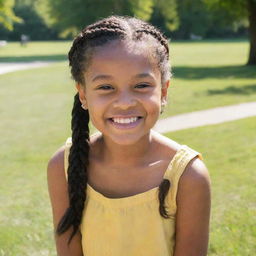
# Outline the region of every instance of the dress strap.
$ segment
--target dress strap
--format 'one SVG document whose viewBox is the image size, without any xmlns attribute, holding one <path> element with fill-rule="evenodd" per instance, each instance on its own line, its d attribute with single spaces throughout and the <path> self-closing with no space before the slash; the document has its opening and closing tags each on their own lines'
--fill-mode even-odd
<svg viewBox="0 0 256 256">
<path fill-rule="evenodd" d="M 189 162 L 196 157 L 197 157 L 202 160 L 203 160 L 201 153 L 198 152 L 192 149 L 186 145 L 182 145 L 173 158 L 164 176 L 164 178 L 169 180 L 170 182 L 170 188 L 167 196 L 166 197 L 166 205 L 169 207 L 171 215 L 175 215 L 177 207 L 176 202 L 179 180 Z"/>
<path fill-rule="evenodd" d="M 67 178 L 68 163 L 68 159 L 71 145 L 72 145 L 72 138 L 70 137 L 68 137 L 65 143 L 64 159 L 64 167 L 66 178 Z"/>
</svg>

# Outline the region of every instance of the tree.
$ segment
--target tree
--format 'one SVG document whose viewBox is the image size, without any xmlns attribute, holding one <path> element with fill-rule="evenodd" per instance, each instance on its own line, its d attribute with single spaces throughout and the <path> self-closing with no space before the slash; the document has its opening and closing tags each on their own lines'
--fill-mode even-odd
<svg viewBox="0 0 256 256">
<path fill-rule="evenodd" d="M 176 10 L 176 0 L 78 0 L 74 1 L 64 0 L 48 0 L 50 18 L 53 26 L 57 27 L 58 31 L 62 31 L 63 36 L 70 34 L 74 35 L 86 25 L 96 21 L 96 20 L 113 14 L 134 16 L 146 21 L 149 21 L 154 14 L 158 19 L 158 23 L 162 23 L 165 30 L 174 30 L 178 25 L 178 18 Z M 40 2 L 44 0 L 36 0 Z M 154 19 L 153 23 L 155 24 Z"/>
<path fill-rule="evenodd" d="M 170 35 L 170 31 L 173 31 L 179 27 L 179 17 L 177 11 L 177 4 L 176 0 L 156 0 L 154 1 L 153 12 L 150 21 L 150 22 L 158 27 L 162 30 L 165 31 L 166 35 Z"/>
<path fill-rule="evenodd" d="M 52 25 L 62 32 L 63 37 L 69 34 L 74 35 L 86 25 L 96 21 L 97 19 L 106 17 L 113 14 L 122 15 L 127 15 L 136 16 L 142 19 L 147 20 L 151 17 L 154 1 L 152 0 L 85 0 L 78 0 L 74 1 L 66 0 L 48 0 L 49 13 Z"/>
<path fill-rule="evenodd" d="M 210 25 L 210 16 L 208 11 L 207 13 L 207 8 L 203 0 L 193 0 L 195 1 L 187 0 L 179 0 L 177 1 L 178 7 L 178 13 L 180 20 L 180 25 L 178 30 L 175 34 L 180 38 L 184 39 L 188 39 L 190 38 L 192 34 L 198 35 L 204 37 Z"/>
<path fill-rule="evenodd" d="M 250 65 L 256 65 L 256 1 L 254 0 L 248 0 L 248 4 L 249 20 L 249 24 L 250 42 L 250 49 L 249 56 L 247 64 Z"/>
<path fill-rule="evenodd" d="M 8 30 L 12 30 L 14 22 L 21 22 L 22 20 L 14 14 L 13 10 L 14 4 L 15 3 L 14 0 L 0 0 L 0 24 L 4 25 L 2 26 L 4 27 L 8 29 Z"/>
<path fill-rule="evenodd" d="M 130 5 L 130 8 L 128 7 L 130 10 L 130 15 L 133 15 L 144 20 L 149 20 L 151 16 L 153 11 L 154 1 L 152 0 L 132 0 L 129 1 Z"/>
<path fill-rule="evenodd" d="M 16 23 L 14 25 L 14 31 L 10 34 L 9 38 L 13 40 L 20 40 L 20 36 L 23 34 L 28 35 L 31 40 L 42 40 L 57 39 L 57 33 L 53 30 L 48 27 L 45 23 L 45 21 L 42 17 L 39 12 L 40 12 L 37 6 L 38 6 L 38 1 L 36 0 L 16 0 L 15 2 L 14 11 L 16 15 L 22 18 L 23 22 L 22 24 Z"/>
<path fill-rule="evenodd" d="M 46 23 L 44 18 L 43 18 L 41 13 L 45 11 L 40 3 L 45 3 L 45 0 L 15 0 L 15 3 L 13 7 L 13 13 L 17 16 L 22 19 L 22 22 L 13 22 L 13 28 L 11 31 L 6 28 L 2 27 L 0 29 L 0 38 L 7 40 L 20 40 L 22 34 L 27 35 L 32 40 L 49 40 L 58 39 L 57 32 L 50 28 Z"/>
<path fill-rule="evenodd" d="M 212 8 L 216 10 L 218 8 L 223 9 L 231 16 L 236 20 L 247 18 L 249 23 L 249 30 L 250 46 L 249 55 L 247 63 L 249 65 L 256 65 L 256 0 L 204 0 L 204 2 L 210 7 L 208 8 Z M 229 22 L 233 22 L 232 18 Z"/>
</svg>

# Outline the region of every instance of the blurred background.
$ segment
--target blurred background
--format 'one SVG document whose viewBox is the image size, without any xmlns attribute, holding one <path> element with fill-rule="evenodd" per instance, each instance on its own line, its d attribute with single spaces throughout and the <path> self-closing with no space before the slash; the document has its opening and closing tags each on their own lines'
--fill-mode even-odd
<svg viewBox="0 0 256 256">
<path fill-rule="evenodd" d="M 135 16 L 152 23 L 163 31 L 170 39 L 171 62 L 173 75 L 169 92 L 168 104 L 160 118 L 174 117 L 197 111 L 209 110 L 219 107 L 228 107 L 239 104 L 256 102 L 256 0 L 67 0 L 0 0 L 0 132 L 1 136 L 0 153 L 0 256 L 27 255 L 56 255 L 53 234 L 51 211 L 48 195 L 46 177 L 47 163 L 51 156 L 65 141 L 71 134 L 70 126 L 73 97 L 76 91 L 70 75 L 67 59 L 67 54 L 72 43 L 72 39 L 84 26 L 109 15 L 114 14 Z M 212 179 L 212 210 L 209 255 L 229 256 L 256 255 L 256 156 L 256 116 L 251 116 L 217 124 L 179 130 L 164 134 L 182 144 L 186 144 L 202 153 Z"/>
</svg>

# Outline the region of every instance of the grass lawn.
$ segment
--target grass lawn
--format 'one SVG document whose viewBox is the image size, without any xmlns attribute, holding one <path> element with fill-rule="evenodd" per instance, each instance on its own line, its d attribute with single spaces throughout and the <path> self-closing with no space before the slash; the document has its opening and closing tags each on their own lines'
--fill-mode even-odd
<svg viewBox="0 0 256 256">
<path fill-rule="evenodd" d="M 63 144 L 65 139 L 70 135 L 70 114 L 75 88 L 69 74 L 66 62 L 60 62 L 47 67 L 10 73 L 0 76 L 0 130 L 1 134 L 0 155 L 1 167 L 0 192 L 0 256 L 27 255 L 55 255 L 52 228 L 51 213 L 46 184 L 46 170 L 47 162 L 54 151 Z M 211 174 L 213 195 L 211 235 L 209 254 L 223 256 L 253 255 L 256 250 L 255 207 L 255 187 L 256 117 L 223 124 L 186 130 L 168 134 L 171 138 L 202 152 Z M 216 106 L 256 100 L 255 68 L 242 67 L 246 60 L 247 42 L 226 42 L 184 43 L 173 43 L 173 56 L 174 74 L 173 87 L 170 92 L 170 108 L 165 111 L 165 115 L 187 112 Z M 41 56 L 47 56 L 45 60 L 64 60 L 65 53 L 71 42 L 61 43 L 38 43 L 29 54 L 19 54 L 20 49 L 18 44 L 8 44 L 13 49 L 0 48 L 0 61 L 15 61 L 40 60 Z M 201 51 L 209 53 L 209 58 L 202 59 Z M 233 53 L 225 57 L 228 48 Z M 38 51 L 39 44 L 45 45 Z M 190 60 L 193 56 L 195 61 Z"/>
<path fill-rule="evenodd" d="M 71 45 L 72 41 L 48 41 L 46 42 L 32 42 L 27 45 L 22 47 L 19 42 L 13 42 L 9 43 L 4 47 L 0 48 L 0 62 L 16 62 L 39 61 L 60 61 L 67 60 L 67 53 Z"/>
<path fill-rule="evenodd" d="M 222 106 L 236 104 L 256 100 L 256 67 L 249 67 L 244 65 L 247 59 L 249 43 L 242 41 L 233 42 L 227 41 L 210 41 L 208 42 L 179 42 L 171 44 L 171 57 L 173 69 L 173 81 L 171 81 L 171 89 L 169 95 L 169 103 L 163 116 L 164 117 L 171 115 Z"/>
<path fill-rule="evenodd" d="M 211 226 L 209 255 L 224 256 L 229 256 L 254 255 L 256 248 L 256 228 L 255 224 L 256 220 L 256 168 L 256 160 L 255 156 L 256 148 L 256 117 L 252 117 L 222 124 L 191 129 L 175 132 L 166 135 L 182 144 L 186 144 L 195 149 L 203 154 L 204 160 L 210 172 L 212 183 L 212 201 Z"/>
</svg>

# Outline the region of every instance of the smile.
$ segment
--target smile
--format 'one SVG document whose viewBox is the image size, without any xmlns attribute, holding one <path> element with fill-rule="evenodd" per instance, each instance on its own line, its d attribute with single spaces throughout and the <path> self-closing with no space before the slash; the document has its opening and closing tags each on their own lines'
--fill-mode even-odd
<svg viewBox="0 0 256 256">
<path fill-rule="evenodd" d="M 108 119 L 115 128 L 122 129 L 130 129 L 135 127 L 141 122 L 142 118 L 143 117 L 138 116 L 136 117 L 131 117 L 127 118 L 121 117 L 110 118 Z"/>
<path fill-rule="evenodd" d="M 140 118 L 138 117 L 133 117 L 129 118 L 112 118 L 113 122 L 123 124 L 127 124 L 135 122 Z"/>
</svg>

